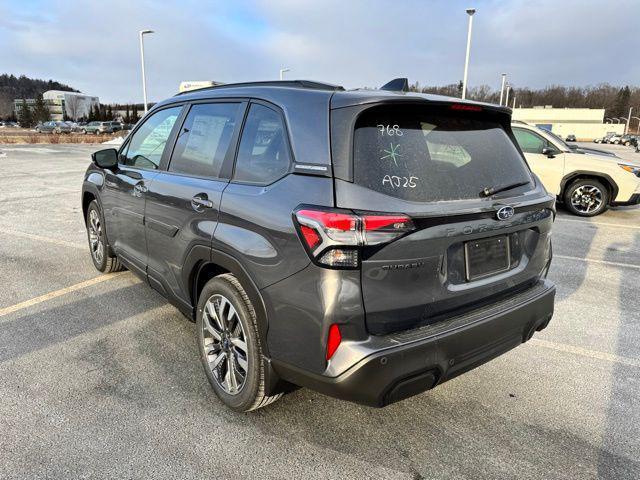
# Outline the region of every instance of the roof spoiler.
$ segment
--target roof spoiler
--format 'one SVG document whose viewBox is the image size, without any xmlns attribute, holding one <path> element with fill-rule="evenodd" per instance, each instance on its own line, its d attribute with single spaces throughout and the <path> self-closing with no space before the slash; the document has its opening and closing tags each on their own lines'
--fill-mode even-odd
<svg viewBox="0 0 640 480">
<path fill-rule="evenodd" d="M 407 78 L 396 78 L 381 86 L 380 90 L 409 92 L 409 83 Z"/>
</svg>

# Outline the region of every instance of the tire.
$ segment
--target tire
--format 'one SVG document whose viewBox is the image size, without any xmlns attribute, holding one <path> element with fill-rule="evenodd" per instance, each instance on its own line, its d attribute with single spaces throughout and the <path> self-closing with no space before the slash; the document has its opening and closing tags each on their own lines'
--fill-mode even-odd
<svg viewBox="0 0 640 480">
<path fill-rule="evenodd" d="M 592 217 L 600 214 L 606 211 L 609 205 L 610 196 L 607 186 L 600 181 L 595 179 L 580 179 L 571 183 L 566 189 L 564 193 L 564 203 L 567 209 L 575 215 L 586 217 Z"/>
<path fill-rule="evenodd" d="M 95 199 L 89 205 L 85 221 L 91 258 L 96 269 L 104 273 L 110 273 L 125 270 L 118 258 L 112 254 L 107 242 L 103 216 L 99 205 Z"/>
<path fill-rule="evenodd" d="M 265 361 L 262 354 L 255 310 L 245 291 L 235 276 L 231 274 L 224 274 L 213 278 L 203 287 L 198 304 L 196 319 L 197 338 L 201 360 L 207 378 L 218 398 L 227 406 L 239 412 L 246 412 L 266 406 L 280 398 L 282 393 L 271 396 L 265 395 Z M 221 339 L 215 338 L 214 333 Z"/>
<path fill-rule="evenodd" d="M 627 141 L 623 144 L 626 146 L 630 146 L 631 143 L 628 141 Z"/>
<path fill-rule="evenodd" d="M 100 135 L 100 131 L 98 130 L 96 130 L 95 133 L 96 137 L 98 135 Z"/>
<path fill-rule="evenodd" d="M 80 133 L 84 135 L 88 134 L 87 133 L 86 129 L 82 129 L 81 131 L 80 129 Z"/>
</svg>

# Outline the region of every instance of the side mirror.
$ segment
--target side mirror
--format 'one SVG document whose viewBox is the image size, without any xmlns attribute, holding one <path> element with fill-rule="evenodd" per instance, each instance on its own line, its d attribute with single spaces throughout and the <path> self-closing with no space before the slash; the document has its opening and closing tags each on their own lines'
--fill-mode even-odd
<svg viewBox="0 0 640 480">
<path fill-rule="evenodd" d="M 116 149 L 110 148 L 111 149 L 106 149 L 95 152 L 92 155 L 92 161 L 99 167 L 105 169 L 113 169 L 117 167 L 118 163 L 118 153 Z"/>
<path fill-rule="evenodd" d="M 557 151 L 553 149 L 548 147 L 544 147 L 541 152 L 544 156 L 545 155 L 550 158 L 554 158 L 557 154 L 558 152 Z"/>
</svg>

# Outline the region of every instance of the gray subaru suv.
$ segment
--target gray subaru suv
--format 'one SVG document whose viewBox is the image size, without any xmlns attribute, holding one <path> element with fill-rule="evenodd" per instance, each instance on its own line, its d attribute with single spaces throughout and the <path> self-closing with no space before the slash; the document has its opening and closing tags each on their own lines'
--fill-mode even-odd
<svg viewBox="0 0 640 480">
<path fill-rule="evenodd" d="M 525 342 L 548 325 L 553 313 L 555 288 L 546 278 L 551 259 L 551 228 L 555 215 L 555 202 L 529 168 L 511 130 L 509 108 L 405 91 L 405 80 L 396 80 L 378 90 L 355 90 L 309 81 L 259 82 L 218 86 L 180 94 L 155 105 L 118 148 L 94 152 L 83 182 L 82 201 L 92 261 L 102 273 L 129 268 L 197 324 L 197 344 L 205 374 L 219 399 L 234 410 L 247 411 L 264 406 L 300 385 L 331 396 L 378 408 L 426 391 Z"/>
</svg>

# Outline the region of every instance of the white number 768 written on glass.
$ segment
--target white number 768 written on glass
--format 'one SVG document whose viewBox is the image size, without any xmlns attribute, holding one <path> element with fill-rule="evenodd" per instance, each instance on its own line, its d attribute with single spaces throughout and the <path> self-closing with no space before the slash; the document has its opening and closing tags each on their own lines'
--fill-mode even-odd
<svg viewBox="0 0 640 480">
<path fill-rule="evenodd" d="M 399 125 L 396 124 L 392 125 L 388 125 L 378 124 L 377 127 L 380 131 L 381 135 L 386 135 L 384 134 L 391 136 L 403 136 L 403 132 L 399 129 Z"/>
</svg>

